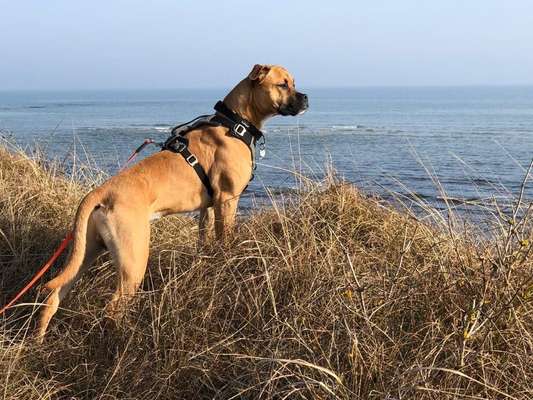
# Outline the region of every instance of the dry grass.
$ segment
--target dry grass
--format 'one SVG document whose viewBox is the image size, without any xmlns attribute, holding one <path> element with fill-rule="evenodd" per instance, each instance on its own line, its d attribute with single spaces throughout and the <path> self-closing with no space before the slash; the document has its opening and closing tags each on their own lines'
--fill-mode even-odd
<svg viewBox="0 0 533 400">
<path fill-rule="evenodd" d="M 170 217 L 153 226 L 153 241 L 149 269 L 142 288 L 125 320 L 115 329 L 106 324 L 102 308 L 114 285 L 114 270 L 105 256 L 82 280 L 64 302 L 43 345 L 36 345 L 29 340 L 34 306 L 27 303 L 7 312 L 0 328 L 0 395 L 5 399 L 231 399 L 531 399 L 533 395 L 533 262 L 531 255 L 532 232 L 524 202 L 515 203 L 516 215 L 502 212 L 493 225 L 501 231 L 489 239 L 471 232 L 455 232 L 436 226 L 431 227 L 357 192 L 354 188 L 330 181 L 307 186 L 297 198 L 243 219 L 229 246 L 214 245 L 197 254 L 195 226 L 189 218 Z M 51 253 L 69 228 L 76 205 L 87 188 L 76 179 L 65 178 L 58 168 L 0 149 L 0 223 L 1 303 L 5 303 Z M 28 303 L 36 299 L 36 290 L 24 297 Z"/>
</svg>

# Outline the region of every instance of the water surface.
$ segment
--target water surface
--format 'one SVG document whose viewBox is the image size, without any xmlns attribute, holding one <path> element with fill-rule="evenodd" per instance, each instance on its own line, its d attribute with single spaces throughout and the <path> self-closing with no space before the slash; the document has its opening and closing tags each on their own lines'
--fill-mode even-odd
<svg viewBox="0 0 533 400">
<path fill-rule="evenodd" d="M 527 166 L 533 156 L 533 87 L 470 87 L 315 89 L 307 90 L 310 100 L 310 110 L 301 117 L 275 117 L 266 124 L 267 154 L 259 163 L 256 176 L 242 202 L 244 207 L 250 207 L 252 198 L 266 197 L 265 186 L 279 192 L 293 188 L 295 184 L 294 169 L 319 178 L 323 176 L 326 164 L 330 161 L 341 176 L 367 191 L 389 197 L 392 193 L 415 196 L 439 208 L 444 206 L 440 184 L 451 199 L 474 203 L 518 192 Z M 0 92 L 0 128 L 3 136 L 12 136 L 22 145 L 41 143 L 51 157 L 64 157 L 75 148 L 79 156 L 82 146 L 96 166 L 113 174 L 132 151 L 146 136 L 163 141 L 171 127 L 200 115 L 211 113 L 213 104 L 224 95 L 225 90 L 214 90 L 46 91 Z"/>
</svg>

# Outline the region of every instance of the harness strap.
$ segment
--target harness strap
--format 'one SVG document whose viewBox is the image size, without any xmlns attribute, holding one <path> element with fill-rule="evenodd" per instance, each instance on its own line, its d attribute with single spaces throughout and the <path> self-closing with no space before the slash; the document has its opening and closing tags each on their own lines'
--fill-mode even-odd
<svg viewBox="0 0 533 400">
<path fill-rule="evenodd" d="M 254 178 L 253 170 L 254 172 L 256 168 L 255 157 L 255 151 L 254 151 L 257 141 L 262 139 L 261 148 L 264 148 L 265 141 L 263 133 L 250 122 L 228 108 L 222 101 L 218 101 L 213 108 L 218 112 L 213 116 L 212 121 L 220 124 L 228 128 L 231 135 L 236 138 L 244 142 L 249 147 L 252 163 L 252 173 L 250 179 L 251 182 Z M 247 185 L 244 191 L 249 186 Z"/>
<path fill-rule="evenodd" d="M 257 140 L 263 138 L 263 133 L 250 122 L 247 120 L 241 117 L 226 106 L 222 101 L 218 101 L 215 105 L 214 108 L 217 113 L 213 118 L 213 120 L 230 129 L 230 134 L 246 143 L 252 151 L 252 145 L 256 144 Z"/>
<path fill-rule="evenodd" d="M 188 147 L 188 139 L 182 136 L 176 136 L 173 141 L 167 141 L 164 145 L 163 150 L 169 150 L 181 154 L 187 163 L 193 168 L 203 184 L 207 191 L 208 195 L 212 198 L 214 194 L 214 191 L 211 185 L 208 177 L 204 169 L 199 162 L 195 155 L 191 153 Z"/>
<path fill-rule="evenodd" d="M 210 125 L 218 125 L 216 121 L 211 122 L 213 115 L 201 115 L 190 121 L 177 126 L 171 129 L 171 136 L 175 136 L 184 135 L 190 131 L 195 129 L 201 125 L 209 124 Z"/>
<path fill-rule="evenodd" d="M 189 165 L 193 168 L 204 185 L 211 199 L 214 193 L 207 174 L 199 162 L 195 155 L 191 153 L 188 147 L 188 141 L 185 136 L 189 132 L 203 125 L 219 126 L 223 126 L 229 129 L 230 135 L 244 142 L 250 149 L 252 161 L 252 170 L 255 170 L 255 160 L 254 147 L 258 139 L 263 139 L 262 145 L 264 148 L 264 138 L 263 133 L 250 122 L 229 109 L 222 101 L 218 101 L 214 107 L 216 114 L 212 115 L 202 115 L 186 123 L 177 126 L 171 130 L 171 135 L 162 146 L 162 150 L 169 150 L 181 154 Z M 252 172 L 250 181 L 254 177 Z"/>
</svg>

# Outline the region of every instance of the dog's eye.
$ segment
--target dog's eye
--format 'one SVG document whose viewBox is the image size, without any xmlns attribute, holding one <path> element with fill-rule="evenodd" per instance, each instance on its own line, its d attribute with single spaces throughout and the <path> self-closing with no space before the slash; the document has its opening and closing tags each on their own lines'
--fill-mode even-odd
<svg viewBox="0 0 533 400">
<path fill-rule="evenodd" d="M 288 89 L 289 87 L 287 82 L 285 82 L 283 83 L 277 84 L 277 86 L 284 89 Z"/>
</svg>

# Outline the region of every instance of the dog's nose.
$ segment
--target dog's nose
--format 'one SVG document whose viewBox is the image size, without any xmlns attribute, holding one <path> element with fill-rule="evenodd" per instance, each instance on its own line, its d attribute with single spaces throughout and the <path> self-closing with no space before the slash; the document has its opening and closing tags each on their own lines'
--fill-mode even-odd
<svg viewBox="0 0 533 400">
<path fill-rule="evenodd" d="M 306 94 L 302 94 L 302 99 L 303 103 L 307 108 L 309 104 L 308 100 L 308 96 Z"/>
</svg>

